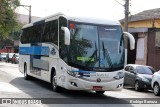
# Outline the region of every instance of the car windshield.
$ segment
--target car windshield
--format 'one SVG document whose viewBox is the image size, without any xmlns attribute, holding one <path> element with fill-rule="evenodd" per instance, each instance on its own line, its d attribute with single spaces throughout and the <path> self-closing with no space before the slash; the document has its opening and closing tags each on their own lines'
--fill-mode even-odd
<svg viewBox="0 0 160 107">
<path fill-rule="evenodd" d="M 145 74 L 152 75 L 153 74 L 152 70 L 147 67 L 148 66 L 137 66 L 136 69 L 137 69 L 137 73 L 141 74 Z"/>
<path fill-rule="evenodd" d="M 6 54 L 2 54 L 1 57 L 6 57 Z"/>
<path fill-rule="evenodd" d="M 13 54 L 9 54 L 9 58 L 12 58 Z"/>
<path fill-rule="evenodd" d="M 149 66 L 146 66 L 153 72 L 151 73 L 155 73 L 157 71 L 155 69 Z"/>
<path fill-rule="evenodd" d="M 19 54 L 15 54 L 15 57 L 19 57 Z"/>
</svg>

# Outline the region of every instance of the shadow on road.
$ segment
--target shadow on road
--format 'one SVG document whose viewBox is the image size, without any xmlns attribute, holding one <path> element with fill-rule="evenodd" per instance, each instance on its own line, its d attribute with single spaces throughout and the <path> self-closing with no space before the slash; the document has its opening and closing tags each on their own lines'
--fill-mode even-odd
<svg viewBox="0 0 160 107">
<path fill-rule="evenodd" d="M 127 99 L 121 98 L 115 98 L 110 96 L 104 95 L 97 95 L 95 92 L 91 91 L 74 91 L 62 89 L 62 91 L 61 93 L 57 93 L 53 92 L 51 88 L 49 83 L 39 80 L 35 79 L 28 81 L 24 80 L 24 78 L 22 77 L 18 77 L 9 82 L 11 83 L 10 84 L 14 85 L 14 86 L 28 95 L 32 98 L 40 98 L 44 99 L 44 103 L 48 104 L 52 103 L 50 104 L 130 104 L 130 100 L 126 98 Z M 129 105 L 127 106 L 131 106 L 133 105 Z M 107 94 L 107 91 L 106 92 Z"/>
<path fill-rule="evenodd" d="M 143 90 L 137 91 L 132 87 L 128 86 L 124 86 L 124 89 L 128 89 L 129 90 L 138 92 L 143 93 L 153 93 L 153 90 L 141 89 Z"/>
</svg>

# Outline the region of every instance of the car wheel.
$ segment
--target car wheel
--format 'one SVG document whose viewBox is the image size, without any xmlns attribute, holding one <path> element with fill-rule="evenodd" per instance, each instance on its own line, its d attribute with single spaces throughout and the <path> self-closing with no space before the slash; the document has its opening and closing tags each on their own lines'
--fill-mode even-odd
<svg viewBox="0 0 160 107">
<path fill-rule="evenodd" d="M 96 94 L 100 95 L 104 94 L 105 91 L 96 91 Z"/>
<path fill-rule="evenodd" d="M 62 91 L 61 90 L 61 86 L 60 88 L 57 84 L 57 80 L 56 73 L 55 71 L 52 76 L 52 80 L 51 83 L 53 91 L 58 92 Z"/>
<path fill-rule="evenodd" d="M 24 76 L 25 80 L 29 80 L 30 78 L 30 77 L 27 73 L 27 65 L 25 63 L 24 70 Z"/>
<path fill-rule="evenodd" d="M 153 89 L 155 96 L 159 96 L 160 94 L 160 88 L 158 83 L 156 83 L 153 88 Z"/>
<path fill-rule="evenodd" d="M 141 90 L 140 86 L 139 81 L 136 81 L 135 84 L 135 89 L 136 91 L 140 91 Z"/>
</svg>

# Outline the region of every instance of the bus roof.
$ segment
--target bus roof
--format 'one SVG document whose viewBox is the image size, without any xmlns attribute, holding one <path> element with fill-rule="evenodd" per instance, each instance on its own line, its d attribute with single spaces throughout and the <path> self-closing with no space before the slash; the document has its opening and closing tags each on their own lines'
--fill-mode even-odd
<svg viewBox="0 0 160 107">
<path fill-rule="evenodd" d="M 65 17 L 67 20 L 79 22 L 86 23 L 96 24 L 105 25 L 120 25 L 120 22 L 115 20 L 111 20 L 102 18 L 96 18 L 88 17 L 78 16 L 70 15 L 66 15 L 60 12 L 59 13 L 52 15 L 42 18 L 39 19 L 29 24 L 25 25 L 24 25 L 22 29 L 27 27 L 32 26 L 36 23 L 41 23 L 42 21 L 42 23 L 47 21 L 48 20 L 53 20 L 59 18 L 61 16 Z"/>
</svg>

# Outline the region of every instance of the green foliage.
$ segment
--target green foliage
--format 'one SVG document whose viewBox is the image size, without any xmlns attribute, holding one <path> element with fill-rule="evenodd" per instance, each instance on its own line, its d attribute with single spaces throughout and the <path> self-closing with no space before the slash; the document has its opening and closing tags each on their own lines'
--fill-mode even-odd
<svg viewBox="0 0 160 107">
<path fill-rule="evenodd" d="M 15 28 L 17 29 L 19 25 L 16 21 L 16 16 L 14 12 L 16 8 L 19 4 L 19 0 L 0 0 L 0 40 L 4 40 L 5 39 L 9 37 L 7 36 L 11 36 L 10 35 L 15 29 Z"/>
</svg>

